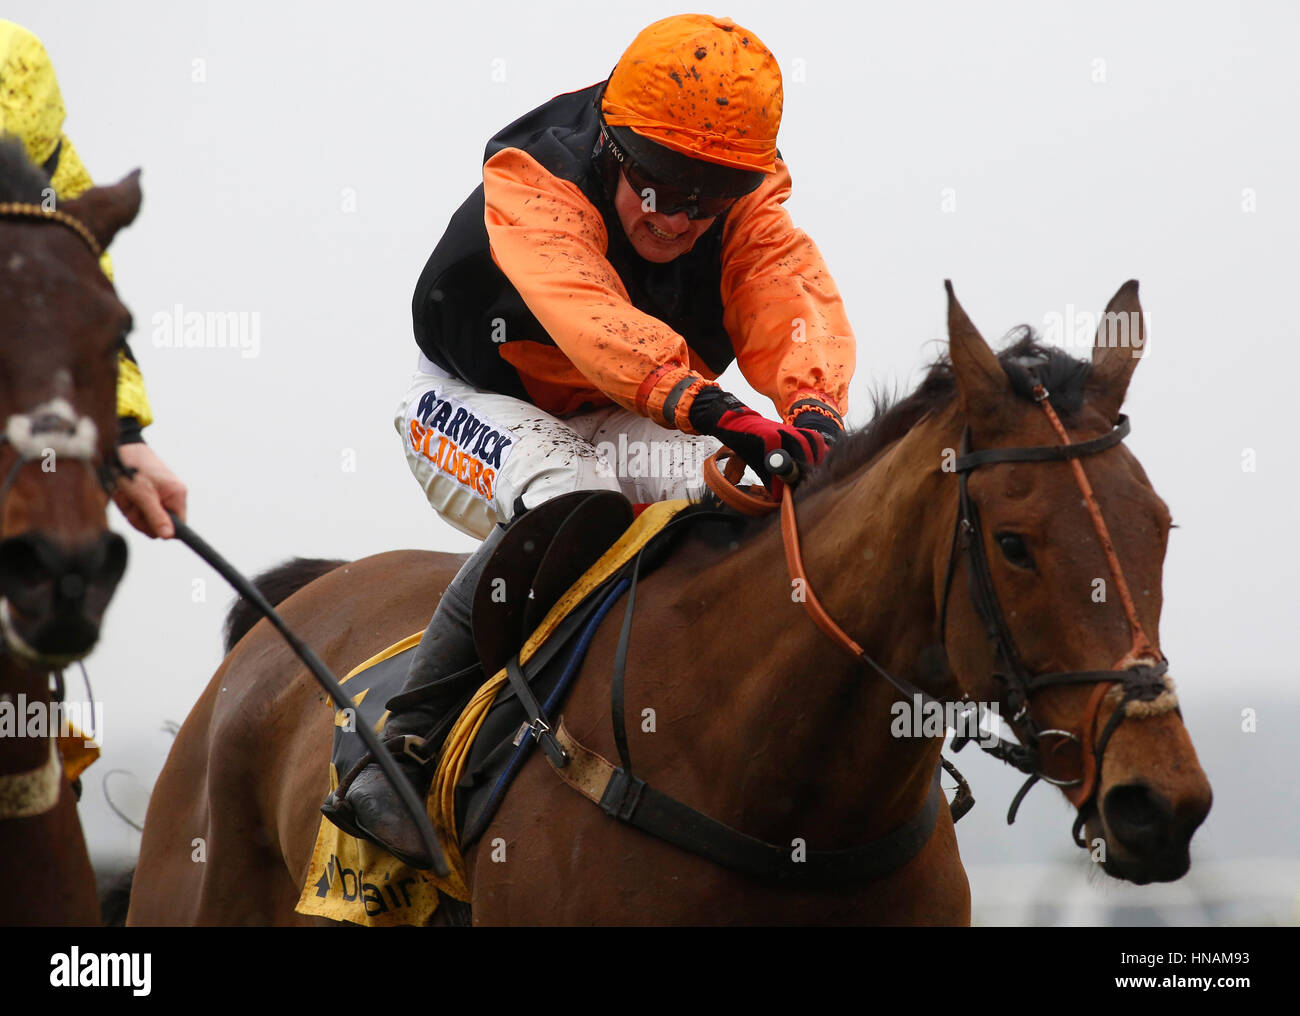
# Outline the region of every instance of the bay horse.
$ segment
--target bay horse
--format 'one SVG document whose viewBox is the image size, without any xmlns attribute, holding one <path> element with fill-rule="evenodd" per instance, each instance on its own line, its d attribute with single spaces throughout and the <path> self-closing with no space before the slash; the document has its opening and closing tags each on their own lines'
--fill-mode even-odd
<svg viewBox="0 0 1300 1016">
<path fill-rule="evenodd" d="M 1090 364 L 1026 338 L 995 356 L 949 291 L 949 353 L 914 392 L 841 441 L 798 487 L 795 502 L 804 578 L 827 616 L 886 671 L 938 698 L 998 704 L 1022 744 L 1037 743 L 1053 761 L 1036 770 L 1072 796 L 1091 856 L 1110 875 L 1140 883 L 1178 878 L 1188 870 L 1190 837 L 1209 811 L 1212 794 L 1163 672 L 1157 629 L 1170 513 L 1121 439 L 1128 425 L 1119 412 L 1141 347 L 1141 309 L 1131 281 L 1106 310 L 1134 321 L 1134 342 L 1117 347 L 1100 328 Z M 783 563 L 783 531 L 769 515 L 725 541 L 689 529 L 673 555 L 640 583 L 625 675 L 626 742 L 641 778 L 690 807 L 762 841 L 835 850 L 870 841 L 906 823 L 927 801 L 943 742 L 940 736 L 889 736 L 897 689 L 836 644 L 808 613 Z M 326 794 L 333 715 L 322 694 L 266 624 L 258 624 L 230 651 L 180 732 L 149 804 L 128 924 L 307 924 L 295 911 Z M 968 924 L 971 898 L 948 808 L 904 866 L 869 882 L 819 887 L 765 884 L 620 823 L 565 784 L 538 751 L 525 764 L 492 823 L 465 855 L 475 924 Z M 289 596 L 280 610 L 324 660 L 341 673 L 422 626 L 461 557 L 404 550 L 330 569 Z M 617 624 L 600 627 L 562 709 L 567 732 L 594 752 L 615 758 L 610 706 Z M 992 631 L 993 608 L 1007 631 Z M 1098 579 L 1114 591 L 1098 599 Z"/>
<path fill-rule="evenodd" d="M 99 905 L 73 790 L 64 775 L 49 727 L 55 716 L 50 675 L 87 655 L 96 643 L 105 611 L 126 565 L 126 541 L 107 529 L 107 498 L 117 460 L 116 359 L 130 328 L 130 315 L 100 267 L 99 258 L 118 230 L 133 222 L 142 200 L 137 173 L 49 208 L 47 179 L 28 159 L 19 141 L 0 138 L 0 420 L 7 421 L 0 442 L 0 701 L 15 722 L 0 737 L 0 925 L 86 925 L 99 923 Z"/>
</svg>

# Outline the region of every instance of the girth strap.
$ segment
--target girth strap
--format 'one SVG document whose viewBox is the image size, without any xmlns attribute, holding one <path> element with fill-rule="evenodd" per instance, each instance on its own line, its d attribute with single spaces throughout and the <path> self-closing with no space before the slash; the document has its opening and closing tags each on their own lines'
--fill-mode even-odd
<svg viewBox="0 0 1300 1016">
<path fill-rule="evenodd" d="M 534 695 L 519 665 L 519 656 L 516 652 L 506 664 L 507 677 L 531 721 L 525 729 L 537 739 L 552 765 L 564 766 L 567 762 L 563 750 L 557 743 L 541 706 Z"/>
<path fill-rule="evenodd" d="M 793 846 L 768 843 L 734 829 L 662 793 L 579 743 L 569 732 L 561 719 L 556 735 L 570 762 L 562 767 L 554 766 L 557 776 L 617 820 L 743 875 L 787 885 L 812 886 L 840 885 L 877 879 L 897 871 L 919 853 L 933 833 L 943 795 L 937 766 L 925 802 L 913 816 L 886 835 L 854 848 L 827 851 L 807 850 L 798 861 Z"/>
</svg>

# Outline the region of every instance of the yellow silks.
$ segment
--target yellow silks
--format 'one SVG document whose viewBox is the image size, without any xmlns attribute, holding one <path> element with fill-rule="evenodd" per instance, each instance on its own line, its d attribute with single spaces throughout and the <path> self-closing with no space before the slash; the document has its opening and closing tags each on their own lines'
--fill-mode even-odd
<svg viewBox="0 0 1300 1016">
<path fill-rule="evenodd" d="M 49 184 L 59 200 L 71 200 L 93 187 L 93 179 L 63 129 L 66 112 L 53 65 L 40 39 L 28 30 L 14 23 L 0 19 L 0 135 L 11 134 L 17 137 L 34 163 L 42 167 L 58 149 L 58 161 Z M 150 424 L 153 418 L 143 379 L 138 367 L 122 353 L 118 366 L 117 415 L 137 418 L 142 427 Z M 99 262 L 110 282 L 114 278 L 111 258 L 104 252 Z"/>
</svg>

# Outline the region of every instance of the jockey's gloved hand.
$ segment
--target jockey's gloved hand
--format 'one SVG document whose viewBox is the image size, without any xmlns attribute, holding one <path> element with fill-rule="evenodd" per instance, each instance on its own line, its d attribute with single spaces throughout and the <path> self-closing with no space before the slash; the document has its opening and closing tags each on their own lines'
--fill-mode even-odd
<svg viewBox="0 0 1300 1016">
<path fill-rule="evenodd" d="M 840 438 L 844 436 L 844 432 L 841 426 L 829 416 L 815 410 L 806 410 L 794 415 L 792 422 L 795 427 L 802 430 L 811 430 L 822 434 L 828 445 L 832 445 Z"/>
<path fill-rule="evenodd" d="M 715 385 L 704 388 L 696 397 L 689 411 L 690 424 L 699 433 L 714 437 L 737 454 L 757 475 L 774 499 L 781 496 L 783 484 L 769 473 L 765 461 L 766 454 L 778 448 L 786 450 L 802 468 L 819 462 L 830 447 L 821 424 L 805 423 L 801 418 L 799 426 L 771 421 L 746 406 L 735 397 Z M 822 416 L 814 411 L 799 416 Z M 831 420 L 821 417 L 827 425 L 834 426 Z"/>
</svg>

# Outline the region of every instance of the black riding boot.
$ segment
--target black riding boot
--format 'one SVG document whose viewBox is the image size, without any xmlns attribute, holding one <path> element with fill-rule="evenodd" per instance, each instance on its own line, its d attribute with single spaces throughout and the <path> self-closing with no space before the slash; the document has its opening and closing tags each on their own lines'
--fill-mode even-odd
<svg viewBox="0 0 1300 1016">
<path fill-rule="evenodd" d="M 421 800 L 425 800 L 435 769 L 451 708 L 481 682 L 471 626 L 472 601 L 481 573 L 505 530 L 498 524 L 464 564 L 442 596 L 414 654 L 402 690 L 385 704 L 391 713 L 380 736 Z M 335 825 L 352 835 L 376 843 L 410 866 L 425 869 L 433 867 L 415 824 L 396 791 L 377 762 L 371 761 L 360 770 L 348 774 L 320 809 Z M 436 725 L 440 736 L 431 738 Z"/>
</svg>

